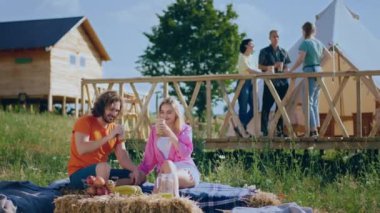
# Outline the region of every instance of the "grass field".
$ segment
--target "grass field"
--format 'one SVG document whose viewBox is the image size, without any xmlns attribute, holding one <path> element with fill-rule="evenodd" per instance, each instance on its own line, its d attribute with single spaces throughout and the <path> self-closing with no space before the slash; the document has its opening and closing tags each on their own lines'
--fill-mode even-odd
<svg viewBox="0 0 380 213">
<path fill-rule="evenodd" d="M 372 152 L 362 151 L 351 152 L 331 151 L 326 151 L 324 155 L 320 155 L 319 151 L 309 150 L 306 154 L 302 151 L 293 152 L 289 150 L 279 151 L 272 151 L 268 150 L 260 152 L 255 150 L 235 151 L 221 151 L 213 152 L 201 150 L 202 140 L 196 140 L 196 149 L 194 153 L 194 158 L 203 175 L 203 180 L 238 186 L 255 185 L 263 190 L 278 194 L 286 202 L 296 202 L 300 205 L 313 207 L 323 212 L 380 212 L 380 169 L 379 156 Z M 0 111 L 0 180 L 28 180 L 44 187 L 54 180 L 67 177 L 66 166 L 69 155 L 70 136 L 74 118 L 50 114 L 15 113 Z M 136 163 L 141 159 L 142 153 L 135 151 L 131 153 Z"/>
</svg>

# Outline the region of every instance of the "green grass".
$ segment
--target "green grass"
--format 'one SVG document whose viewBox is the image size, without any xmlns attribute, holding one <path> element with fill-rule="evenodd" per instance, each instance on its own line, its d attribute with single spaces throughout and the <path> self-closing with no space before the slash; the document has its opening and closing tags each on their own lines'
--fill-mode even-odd
<svg viewBox="0 0 380 213">
<path fill-rule="evenodd" d="M 70 132 L 75 119 L 56 115 L 45 114 L 11 113 L 0 111 L 0 180 L 29 180 L 40 185 L 47 185 L 52 181 L 67 176 L 66 165 L 69 157 L 70 137 Z"/>
<path fill-rule="evenodd" d="M 194 155 L 195 160 L 202 173 L 204 181 L 216 182 L 234 186 L 255 185 L 264 191 L 272 192 L 282 196 L 284 202 L 296 202 L 300 205 L 309 206 L 322 211 L 333 212 L 380 212 L 380 157 L 364 151 L 351 152 L 341 151 L 328 151 L 322 157 L 317 150 L 305 154 L 301 151 L 294 152 L 287 150 L 277 152 L 268 150 L 260 152 L 255 150 L 235 151 L 222 151 L 212 152 L 203 150 L 201 140 L 196 139 Z M 0 111 L 0 180 L 28 180 L 44 187 L 55 180 L 67 177 L 66 166 L 69 155 L 71 131 L 75 118 L 49 114 L 15 113 Z M 130 153 L 136 163 L 141 159 L 142 153 L 138 151 L 131 151 Z M 155 177 L 151 175 L 148 180 L 153 181 Z"/>
</svg>

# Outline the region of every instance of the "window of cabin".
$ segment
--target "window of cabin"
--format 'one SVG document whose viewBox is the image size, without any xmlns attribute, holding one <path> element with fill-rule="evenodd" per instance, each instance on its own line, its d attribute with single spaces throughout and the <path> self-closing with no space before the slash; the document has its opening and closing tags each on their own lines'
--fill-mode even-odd
<svg viewBox="0 0 380 213">
<path fill-rule="evenodd" d="M 71 65 L 76 65 L 76 56 L 74 55 L 70 55 L 69 57 L 69 61 Z"/>
<path fill-rule="evenodd" d="M 32 63 L 32 58 L 26 57 L 18 57 L 20 58 L 15 58 L 15 63 L 18 64 L 25 64 Z"/>
<path fill-rule="evenodd" d="M 80 67 L 84 68 L 86 65 L 86 58 L 83 56 L 81 56 L 80 59 Z"/>
</svg>

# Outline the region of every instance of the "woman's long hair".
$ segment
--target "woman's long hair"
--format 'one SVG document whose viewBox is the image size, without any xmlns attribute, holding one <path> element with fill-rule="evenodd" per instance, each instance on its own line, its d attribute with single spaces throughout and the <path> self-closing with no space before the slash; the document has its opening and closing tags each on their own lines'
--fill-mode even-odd
<svg viewBox="0 0 380 213">
<path fill-rule="evenodd" d="M 168 98 L 163 99 L 159 106 L 159 112 L 160 112 L 163 105 L 166 104 L 170 105 L 173 108 L 176 115 L 176 117 L 174 125 L 174 131 L 177 135 L 180 132 L 182 127 L 184 123 L 184 119 L 181 112 L 179 108 L 179 104 L 178 101 L 171 97 L 166 97 Z"/>
</svg>

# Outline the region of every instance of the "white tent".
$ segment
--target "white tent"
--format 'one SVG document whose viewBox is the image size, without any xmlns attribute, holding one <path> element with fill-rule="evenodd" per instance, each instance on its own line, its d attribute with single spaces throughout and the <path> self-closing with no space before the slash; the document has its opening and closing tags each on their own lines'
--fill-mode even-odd
<svg viewBox="0 0 380 213">
<path fill-rule="evenodd" d="M 343 0 L 333 0 L 322 12 L 317 15 L 315 23 L 317 30 L 316 38 L 320 40 L 329 50 L 334 52 L 334 60 L 330 61 L 323 67 L 324 71 L 334 72 L 347 71 L 357 71 L 380 70 L 380 40 L 372 35 L 359 21 L 359 16 L 353 12 L 345 5 Z M 337 107 L 340 114 L 347 117 L 352 115 L 356 112 L 354 100 L 351 95 L 356 93 L 353 86 L 350 91 L 342 97 Z M 289 56 L 294 64 L 298 55 L 298 49 L 300 44 L 303 40 L 302 36 L 293 46 L 289 51 Z M 362 98 L 369 98 L 373 100 L 368 102 L 368 107 L 363 108 L 369 112 L 374 112 L 375 105 L 374 96 L 366 92 Z M 325 79 L 326 83 L 333 92 L 335 87 L 340 83 L 340 79 L 335 79 Z M 292 123 L 299 124 L 303 124 L 303 120 L 298 113 L 291 115 Z M 328 106 L 323 106 L 323 97 L 320 100 L 320 113 L 328 112 Z M 374 77 L 374 82 L 377 87 L 380 88 L 380 77 Z M 301 72 L 301 66 L 296 72 Z M 293 112 L 298 111 L 293 109 L 288 111 Z M 352 133 L 352 128 L 350 132 Z"/>
<path fill-rule="evenodd" d="M 344 3 L 344 0 L 333 0 L 327 8 L 317 15 L 315 24 L 317 28 L 316 38 L 320 40 L 324 45 L 332 50 L 332 46 L 334 46 L 335 50 L 339 51 L 344 58 L 352 65 L 354 70 L 379 70 L 380 68 L 379 58 L 380 54 L 380 40 L 372 35 L 359 21 L 359 16 L 351 11 Z M 289 51 L 289 55 L 294 63 L 296 58 L 297 58 L 299 45 L 304 39 L 300 38 Z M 380 81 L 377 81 L 376 85 L 380 88 Z"/>
</svg>

